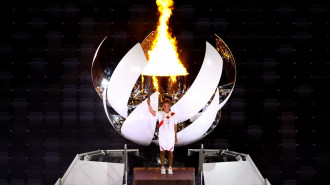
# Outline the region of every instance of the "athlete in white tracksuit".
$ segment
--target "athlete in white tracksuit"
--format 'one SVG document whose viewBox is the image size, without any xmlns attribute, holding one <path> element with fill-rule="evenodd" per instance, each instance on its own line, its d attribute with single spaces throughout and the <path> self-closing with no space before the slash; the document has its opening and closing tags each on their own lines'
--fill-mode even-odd
<svg viewBox="0 0 330 185">
<path fill-rule="evenodd" d="M 177 124 L 176 116 L 175 113 L 170 111 L 167 113 L 164 111 L 157 111 L 156 114 L 156 116 L 159 122 L 159 143 L 160 151 L 169 151 L 173 152 L 174 150 L 175 139 L 176 137 L 175 128 L 174 128 Z"/>
<path fill-rule="evenodd" d="M 168 153 L 169 159 L 169 163 L 168 174 L 173 174 L 172 167 L 173 162 L 173 158 L 174 144 L 177 143 L 177 121 L 175 113 L 170 111 L 170 107 L 171 107 L 169 99 L 165 99 L 163 106 L 163 111 L 155 111 L 151 108 L 150 104 L 150 100 L 148 98 L 148 103 L 149 111 L 158 119 L 159 123 L 159 142 L 160 152 L 161 166 L 162 166 L 161 170 L 161 174 L 165 174 L 165 169 L 164 165 L 165 159 L 165 151 L 169 152 Z"/>
</svg>

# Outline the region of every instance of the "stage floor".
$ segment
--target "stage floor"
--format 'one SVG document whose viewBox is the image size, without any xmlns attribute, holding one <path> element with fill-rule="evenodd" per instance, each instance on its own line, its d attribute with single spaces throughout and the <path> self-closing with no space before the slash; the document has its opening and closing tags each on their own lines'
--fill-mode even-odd
<svg viewBox="0 0 330 185">
<path fill-rule="evenodd" d="M 194 185 L 195 177 L 195 169 L 192 167 L 173 167 L 173 175 L 161 175 L 160 172 L 161 167 L 137 167 L 135 168 L 134 169 L 134 185 L 152 185 L 156 184 L 161 185 L 165 184 L 168 185 Z M 167 167 L 166 169 L 166 174 L 167 172 Z"/>
</svg>

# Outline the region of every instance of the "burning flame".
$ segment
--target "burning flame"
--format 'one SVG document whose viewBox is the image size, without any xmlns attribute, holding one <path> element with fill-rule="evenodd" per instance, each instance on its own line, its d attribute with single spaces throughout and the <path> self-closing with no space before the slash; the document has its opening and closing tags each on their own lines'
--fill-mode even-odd
<svg viewBox="0 0 330 185">
<path fill-rule="evenodd" d="M 156 36 L 151 48 L 148 52 L 148 64 L 144 70 L 142 74 L 144 75 L 153 76 L 154 85 L 158 91 L 158 85 L 157 80 L 155 76 L 170 76 L 173 82 L 177 81 L 176 80 L 176 76 L 181 75 L 186 75 L 188 74 L 185 68 L 179 59 L 177 49 L 176 43 L 176 39 L 172 37 L 169 31 L 169 26 L 168 26 L 170 15 L 171 17 L 174 2 L 171 0 L 156 0 L 156 1 L 160 15 L 156 32 Z"/>
</svg>

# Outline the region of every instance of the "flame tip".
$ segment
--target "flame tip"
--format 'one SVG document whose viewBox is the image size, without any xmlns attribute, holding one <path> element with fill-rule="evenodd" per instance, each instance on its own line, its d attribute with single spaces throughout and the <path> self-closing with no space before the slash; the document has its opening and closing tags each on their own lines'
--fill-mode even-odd
<svg viewBox="0 0 330 185">
<path fill-rule="evenodd" d="M 160 16 L 157 24 L 157 28 L 155 32 L 151 33 L 156 35 L 151 48 L 147 53 L 148 57 L 148 64 L 143 71 L 142 75 L 153 76 L 153 82 L 154 81 L 158 80 L 154 76 L 170 76 L 174 80 L 176 76 L 183 76 L 188 75 L 186 68 L 184 67 L 179 58 L 177 43 L 176 37 L 172 36 L 169 29 L 169 19 L 172 14 L 172 11 L 174 7 L 174 0 L 156 0 L 156 2 Z M 156 82 L 154 82 L 154 85 L 157 85 Z"/>
</svg>

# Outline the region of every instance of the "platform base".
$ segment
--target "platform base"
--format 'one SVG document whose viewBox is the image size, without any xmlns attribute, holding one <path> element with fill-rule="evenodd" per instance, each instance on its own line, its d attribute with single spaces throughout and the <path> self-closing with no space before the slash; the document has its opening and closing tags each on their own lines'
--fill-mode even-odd
<svg viewBox="0 0 330 185">
<path fill-rule="evenodd" d="M 173 167 L 173 175 L 165 174 L 167 175 L 161 175 L 160 172 L 161 167 L 138 167 L 134 168 L 134 185 L 187 185 L 194 185 L 195 177 L 195 169 L 192 167 L 186 167 L 188 168 L 182 167 Z"/>
</svg>

